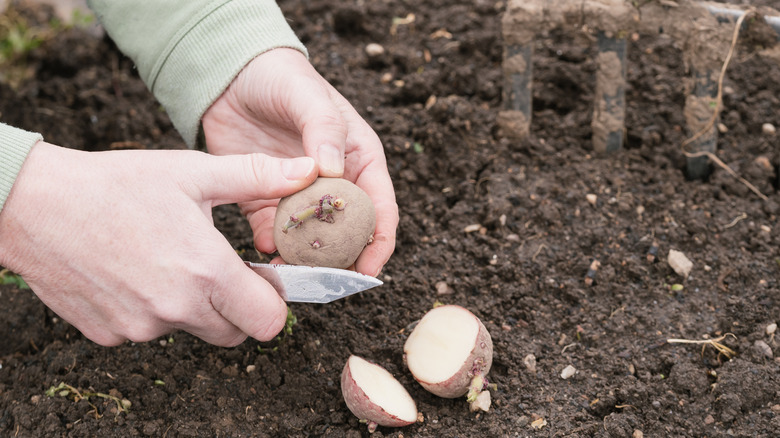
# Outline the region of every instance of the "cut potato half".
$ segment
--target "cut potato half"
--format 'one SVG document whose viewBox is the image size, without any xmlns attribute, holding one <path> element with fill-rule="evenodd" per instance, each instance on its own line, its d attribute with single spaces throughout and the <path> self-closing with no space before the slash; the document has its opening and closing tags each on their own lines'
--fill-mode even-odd
<svg viewBox="0 0 780 438">
<path fill-rule="evenodd" d="M 396 427 L 408 425 L 417 421 L 418 412 L 414 401 L 402 384 L 385 369 L 360 357 L 352 355 L 348 359 L 341 376 L 341 388 L 346 403 L 351 412 L 360 419 L 368 423 L 369 430 L 374 431 L 377 425 Z"/>
<path fill-rule="evenodd" d="M 441 397 L 452 398 L 462 396 L 471 390 L 475 390 L 475 395 L 484 388 L 471 388 L 472 384 L 481 385 L 491 367 L 493 347 L 490 335 L 480 320 L 467 309 L 456 305 L 445 305 L 434 308 L 424 315 L 408 338 L 404 346 L 404 353 L 407 366 L 414 377 L 425 389 Z"/>
</svg>

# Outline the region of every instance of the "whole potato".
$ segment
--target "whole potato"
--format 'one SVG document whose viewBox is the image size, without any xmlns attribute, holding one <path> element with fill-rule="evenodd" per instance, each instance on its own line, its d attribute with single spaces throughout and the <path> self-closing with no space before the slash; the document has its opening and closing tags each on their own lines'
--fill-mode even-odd
<svg viewBox="0 0 780 438">
<path fill-rule="evenodd" d="M 274 240 L 281 257 L 289 264 L 341 268 L 348 268 L 353 264 L 367 244 L 371 242 L 376 225 L 376 215 L 372 201 L 364 191 L 349 181 L 339 178 L 321 178 L 303 190 L 284 198 L 279 202 L 274 223 Z"/>
</svg>

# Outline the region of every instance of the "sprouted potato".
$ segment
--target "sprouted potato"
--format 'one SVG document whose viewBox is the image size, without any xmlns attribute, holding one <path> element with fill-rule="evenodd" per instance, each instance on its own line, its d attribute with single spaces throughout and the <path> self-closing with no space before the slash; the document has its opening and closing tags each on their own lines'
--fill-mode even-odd
<svg viewBox="0 0 780 438">
<path fill-rule="evenodd" d="M 376 215 L 372 201 L 364 191 L 349 181 L 339 178 L 318 178 L 313 184 L 301 191 L 282 199 L 278 206 L 274 224 L 274 240 L 280 255 L 289 264 L 341 268 L 350 268 L 363 250 L 372 240 L 376 225 Z"/>
</svg>

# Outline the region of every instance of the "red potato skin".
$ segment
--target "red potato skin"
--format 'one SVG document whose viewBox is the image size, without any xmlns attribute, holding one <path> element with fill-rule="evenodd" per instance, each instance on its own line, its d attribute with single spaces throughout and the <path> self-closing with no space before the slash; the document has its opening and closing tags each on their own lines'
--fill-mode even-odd
<svg viewBox="0 0 780 438">
<path fill-rule="evenodd" d="M 492 339 L 488 331 L 482 322 L 478 317 L 474 316 L 479 325 L 479 330 L 474 348 L 459 370 L 449 379 L 441 382 L 433 383 L 422 381 L 415 376 L 414 377 L 423 388 L 432 393 L 440 397 L 447 398 L 456 398 L 465 395 L 468 391 L 472 380 L 474 376 L 480 373 L 485 377 L 488 373 L 492 365 L 493 355 L 493 346 Z"/>
<path fill-rule="evenodd" d="M 341 387 L 343 396 L 347 406 L 353 414 L 361 420 L 372 421 L 379 425 L 389 427 L 401 427 L 414 423 L 414 421 L 406 421 L 390 414 L 380 407 L 369 400 L 366 395 L 357 384 L 352 376 L 348 360 L 341 374 Z"/>
</svg>

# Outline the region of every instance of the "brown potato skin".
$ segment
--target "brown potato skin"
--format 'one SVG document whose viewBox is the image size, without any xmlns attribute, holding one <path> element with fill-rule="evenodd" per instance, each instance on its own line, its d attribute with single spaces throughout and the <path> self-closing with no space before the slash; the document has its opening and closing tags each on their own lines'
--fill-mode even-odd
<svg viewBox="0 0 780 438">
<path fill-rule="evenodd" d="M 352 266 L 373 235 L 376 225 L 376 215 L 373 203 L 367 194 L 353 183 L 341 178 L 325 178 L 319 177 L 313 184 L 299 192 L 282 199 L 278 205 L 274 223 L 274 240 L 280 255 L 284 261 L 290 264 L 338 268 L 346 269 Z M 291 216 L 313 205 L 317 205 L 324 195 L 329 195 L 346 200 L 344 210 L 333 212 L 333 224 L 314 218 L 305 219 L 298 227 L 288 229 L 284 233 L 283 228 Z"/>
</svg>

